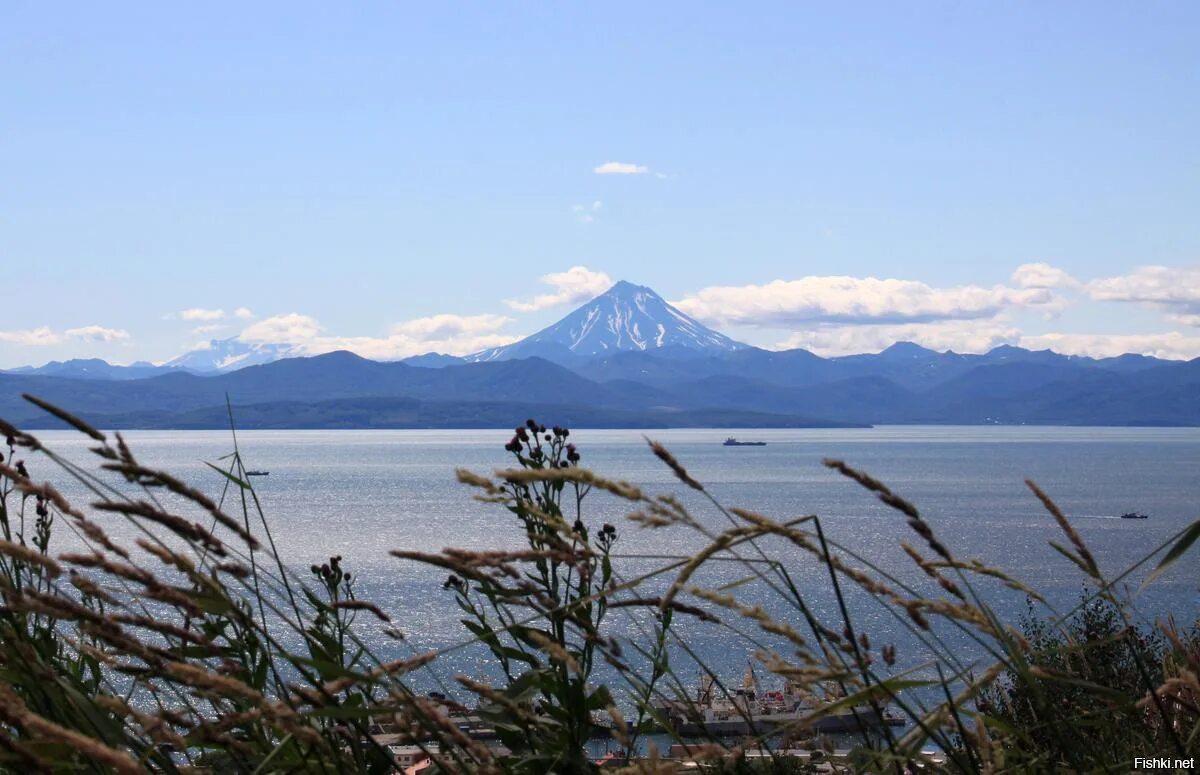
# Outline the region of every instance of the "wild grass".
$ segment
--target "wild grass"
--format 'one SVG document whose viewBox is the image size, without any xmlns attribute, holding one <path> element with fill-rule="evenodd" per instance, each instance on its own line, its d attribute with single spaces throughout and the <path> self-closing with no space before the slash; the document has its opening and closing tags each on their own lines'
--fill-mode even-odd
<svg viewBox="0 0 1200 775">
<path fill-rule="evenodd" d="M 121 436 L 103 434 L 63 410 L 30 399 L 91 439 L 92 466 L 69 460 L 19 429 L 0 421 L 7 447 L 0 471 L 0 765 L 9 771 L 90 772 L 392 772 L 397 765 L 389 745 L 407 743 L 424 750 L 441 772 L 593 772 L 587 741 L 601 728 L 627 753 L 630 772 L 675 772 L 683 766 L 658 744 L 673 736 L 706 771 L 799 772 L 829 761 L 838 769 L 869 771 L 1127 771 L 1138 756 L 1196 757 L 1200 750 L 1200 634 L 1187 623 L 1142 624 L 1118 585 L 1136 571 L 1182 562 L 1200 534 L 1199 520 L 1114 577 L 1105 577 L 1085 542 L 1048 495 L 1029 483 L 1065 536 L 1055 547 L 1080 575 L 1085 590 L 1076 608 L 1056 612 L 1037 589 L 985 558 L 959 558 L 911 502 L 862 471 L 834 459 L 825 464 L 896 512 L 896 539 L 926 582 L 874 563 L 827 535 L 820 515 L 783 520 L 722 504 L 662 445 L 648 445 L 691 495 L 722 520 L 701 519 L 674 493 L 655 494 L 587 470 L 568 430 L 527 421 L 505 446 L 510 465 L 488 475 L 462 470 L 456 476 L 478 499 L 508 512 L 520 547 L 493 551 L 395 549 L 396 561 L 440 568 L 463 636 L 437 650 L 384 659 L 370 645 L 381 632 L 408 648 L 392 628 L 389 601 L 360 599 L 351 557 L 282 558 L 233 435 L 233 453 L 212 465 L 220 493 L 142 464 Z M 753 654 L 759 669 L 811 698 L 806 711 L 780 727 L 731 739 L 677 738 L 664 708 L 698 714 L 690 668 L 698 664 L 747 723 L 753 720 L 721 677 L 729 665 L 708 664 L 689 641 L 698 628 Z M 849 757 L 820 759 L 820 721 L 838 715 L 859 717 L 861 733 Z M 646 529 L 699 536 L 704 548 L 678 557 L 650 557 L 627 548 Z M 447 675 L 440 666 L 463 649 L 484 649 L 498 667 L 491 675 Z M 591 522 L 588 504 L 600 497 L 616 499 L 630 515 L 621 525 Z M 1028 615 L 1009 621 L 991 601 L 997 585 L 1029 599 Z M 869 632 L 859 624 L 864 600 L 886 612 L 891 628 Z M 738 581 L 707 587 L 705 569 L 719 563 L 740 567 Z M 467 711 L 496 732 L 496 742 L 482 741 L 462 728 Z M 48 479 L 65 476 L 89 502 L 70 504 Z M 136 538 L 121 544 L 105 527 L 125 519 Z M 821 569 L 822 589 L 796 583 L 800 570 Z M 428 694 L 411 688 L 428 675 L 450 691 Z M 61 552 L 55 537 L 64 530 L 85 550 Z M 819 752 L 802 760 L 781 753 L 797 746 Z M 872 723 L 888 714 L 903 717 L 902 727 Z M 898 661 L 895 642 L 902 637 L 912 651 Z"/>
</svg>

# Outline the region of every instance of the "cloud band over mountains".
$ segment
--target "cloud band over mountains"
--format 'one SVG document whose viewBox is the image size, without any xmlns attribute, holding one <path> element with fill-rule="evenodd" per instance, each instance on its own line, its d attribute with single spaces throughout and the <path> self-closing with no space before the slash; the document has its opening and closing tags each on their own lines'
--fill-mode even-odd
<svg viewBox="0 0 1200 775">
<path fill-rule="evenodd" d="M 111 343 L 125 341 L 131 338 L 130 333 L 124 330 L 109 328 L 97 325 L 88 325 L 79 327 L 70 328 L 60 332 L 46 326 L 21 330 L 0 330 L 0 342 L 14 345 L 39 347 L 59 345 L 68 340 Z"/>
<path fill-rule="evenodd" d="M 433 351 L 460 354 L 508 344 L 520 337 L 499 333 L 499 329 L 512 321 L 509 317 L 491 314 L 469 315 L 442 314 L 414 319 L 396 324 L 382 337 L 358 336 L 329 336 L 324 334 L 324 327 L 313 317 L 297 313 L 289 313 L 264 319 L 247 328 L 238 338 L 246 343 L 284 343 L 293 345 L 306 354 L 317 354 L 339 350 L 349 350 L 365 357 L 380 360 L 392 360 Z"/>
<path fill-rule="evenodd" d="M 911 341 L 938 350 L 981 353 L 1003 344 L 1102 357 L 1131 352 L 1166 358 L 1200 357 L 1200 333 L 1174 331 L 1117 334 L 1025 331 L 1012 319 L 1025 312 L 1052 319 L 1067 308 L 1082 301 L 1138 304 L 1160 310 L 1175 324 L 1192 325 L 1200 318 L 1200 271 L 1151 266 L 1138 268 L 1126 275 L 1083 281 L 1045 262 L 1018 265 L 1007 284 L 940 287 L 909 279 L 842 276 L 811 276 L 756 285 L 706 287 L 673 303 L 683 311 L 712 326 L 729 326 L 775 338 L 753 343 L 770 348 L 807 348 L 825 356 L 880 351 L 896 341 Z M 257 321 L 238 337 L 246 342 L 287 342 L 313 353 L 347 348 L 369 358 L 392 359 L 434 351 L 460 355 L 507 344 L 521 338 L 519 321 L 510 316 L 442 314 L 396 323 L 385 336 L 332 336 L 311 316 L 292 313 Z M 603 292 L 614 283 L 611 275 L 582 265 L 540 277 L 549 292 L 503 302 L 516 313 L 531 314 L 582 303 Z"/>
<path fill-rule="evenodd" d="M 878 351 L 897 341 L 912 341 L 932 349 L 980 353 L 1002 344 L 1101 357 L 1131 352 L 1165 358 L 1188 359 L 1200 356 L 1200 332 L 1167 331 L 1142 333 L 1045 332 L 1026 333 L 1012 321 L 1017 314 L 1032 312 L 1051 319 L 1070 306 L 1084 301 L 1135 304 L 1162 312 L 1171 324 L 1200 328 L 1200 269 L 1142 266 L 1125 275 L 1083 281 L 1048 263 L 1027 263 L 1016 268 L 1008 285 L 937 288 L 914 280 L 820 276 L 755 285 L 704 288 L 676 302 L 678 307 L 709 324 L 793 331 L 774 345 L 780 348 L 804 347 L 825 356 Z"/>
<path fill-rule="evenodd" d="M 910 278 L 815 275 L 748 285 L 703 287 L 673 302 L 682 311 L 715 328 L 733 328 L 740 338 L 767 349 L 806 348 L 824 356 L 878 351 L 897 341 L 911 341 L 936 350 L 983 352 L 1002 344 L 1101 357 L 1130 352 L 1184 360 L 1200 356 L 1200 268 L 1142 265 L 1125 274 L 1084 280 L 1048 263 L 1028 263 L 1017 266 L 1006 284 L 939 287 Z M 461 355 L 513 343 L 534 329 L 529 317 L 560 308 L 583 303 L 607 290 L 615 281 L 608 273 L 579 265 L 538 278 L 547 291 L 502 301 L 512 314 L 438 314 L 397 322 L 379 336 L 336 336 L 312 315 L 294 311 L 257 319 L 248 307 L 194 307 L 168 314 L 163 319 L 198 323 L 191 333 L 207 335 L 230 328 L 243 343 L 287 343 L 310 355 L 344 348 L 375 359 L 396 359 L 433 351 Z M 1132 305 L 1162 315 L 1163 330 L 1112 333 L 1063 329 L 1063 313 L 1076 305 Z M 59 330 L 44 326 L 0 331 L 0 344 L 22 347 L 51 347 L 72 342 L 129 346 L 135 338 L 124 329 L 95 324 Z"/>
<path fill-rule="evenodd" d="M 1014 307 L 1054 309 L 1061 304 L 1061 300 L 1051 289 L 1036 287 L 1015 288 L 1006 286 L 935 288 L 919 281 L 841 276 L 811 276 L 789 281 L 779 280 L 762 285 L 709 287 L 675 303 L 684 312 L 707 322 L 775 328 L 783 328 L 824 323 L 854 324 L 905 323 L 988 318 Z"/>
<path fill-rule="evenodd" d="M 1174 321 L 1189 326 L 1200 327 L 1200 269 L 1179 269 L 1163 266 L 1152 265 L 1140 267 L 1128 275 L 1097 280 L 1087 284 L 1086 291 L 1090 298 L 1103 301 L 1134 303 L 1153 308 L 1165 313 Z"/>
</svg>

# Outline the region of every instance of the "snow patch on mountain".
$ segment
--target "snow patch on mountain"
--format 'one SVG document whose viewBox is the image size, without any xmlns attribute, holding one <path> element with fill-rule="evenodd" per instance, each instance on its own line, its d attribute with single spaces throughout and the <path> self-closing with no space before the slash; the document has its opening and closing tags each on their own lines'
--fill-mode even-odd
<svg viewBox="0 0 1200 775">
<path fill-rule="evenodd" d="M 183 368 L 199 372 L 226 372 L 254 365 L 261 365 L 285 358 L 302 356 L 306 354 L 300 346 L 286 343 L 246 343 L 235 337 L 229 339 L 209 341 L 206 346 L 194 349 L 168 361 L 163 366 L 169 368 Z"/>
<path fill-rule="evenodd" d="M 583 305 L 556 323 L 514 344 L 482 351 L 466 357 L 470 361 L 486 361 L 537 356 L 553 357 L 565 354 L 586 357 L 619 351 L 646 350 L 669 347 L 722 352 L 743 349 L 744 345 L 701 324 L 672 306 L 650 288 L 621 281 L 604 293 Z"/>
</svg>

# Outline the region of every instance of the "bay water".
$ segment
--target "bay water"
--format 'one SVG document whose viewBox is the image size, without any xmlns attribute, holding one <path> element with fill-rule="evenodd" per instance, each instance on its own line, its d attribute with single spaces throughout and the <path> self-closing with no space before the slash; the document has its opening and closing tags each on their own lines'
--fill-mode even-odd
<svg viewBox="0 0 1200 775">
<path fill-rule="evenodd" d="M 1048 545 L 1067 540 L 1023 481 L 1034 479 L 1068 515 L 1109 578 L 1148 558 L 1157 547 L 1200 515 L 1200 429 L 903 426 L 862 429 L 742 430 L 579 430 L 571 433 L 586 466 L 607 477 L 626 480 L 654 493 L 677 493 L 701 523 L 718 532 L 730 519 L 704 496 L 683 486 L 648 450 L 646 436 L 663 442 L 721 505 L 744 507 L 779 520 L 817 514 L 829 539 L 858 557 L 846 556 L 855 567 L 874 566 L 931 595 L 939 592 L 898 548 L 902 539 L 929 553 L 901 515 L 821 463 L 835 457 L 868 472 L 917 505 L 942 542 L 960 559 L 978 558 L 1039 589 L 1059 612 L 1076 605 L 1086 582 L 1082 572 Z M 241 431 L 236 438 L 247 467 L 271 472 L 252 480 L 280 554 L 306 580 L 311 566 L 338 554 L 355 579 L 356 592 L 387 611 L 407 640 L 393 641 L 373 622 L 363 622 L 368 641 L 384 658 L 469 642 L 451 593 L 442 590 L 445 572 L 389 556 L 396 548 L 433 552 L 449 546 L 480 550 L 520 546 L 522 539 L 516 519 L 499 506 L 475 502 L 472 489 L 455 481 L 456 467 L 484 473 L 510 465 L 506 430 L 362 431 Z M 595 491 L 584 501 L 583 520 L 595 528 L 608 521 L 618 528 L 616 569 L 626 579 L 687 555 L 706 544 L 701 534 L 684 528 L 645 530 L 625 521 L 630 504 Z M 207 466 L 233 450 L 231 433 L 216 431 L 126 432 L 125 438 L 143 463 L 168 470 L 217 498 L 226 480 Z M 1147 589 L 1138 589 L 1156 558 L 1127 575 L 1122 586 L 1143 623 L 1170 616 L 1187 625 L 1200 615 L 1200 545 Z M 757 646 L 730 628 L 676 617 L 676 668 L 681 675 L 700 675 L 687 650 L 728 680 L 736 680 Z M 840 621 L 826 568 L 801 551 L 778 542 L 764 542 L 763 550 L 780 561 L 814 611 L 839 630 Z M 863 594 L 847 592 L 856 626 L 877 644 L 896 643 L 900 666 L 920 666 L 927 656 L 901 620 Z M 804 629 L 794 609 L 756 580 L 743 562 L 712 562 L 695 580 L 704 586 L 736 585 L 735 593 Z M 444 689 L 455 671 L 487 677 L 495 668 L 478 647 L 455 649 L 419 680 Z M 1024 595 L 983 582 L 979 588 L 1005 617 L 1014 621 L 1029 605 Z M 90 466 L 87 440 L 66 432 L 39 432 L 46 446 Z M 89 494 L 34 454 L 27 461 L 35 480 L 51 479 L 72 499 L 86 504 Z M 647 617 L 625 610 L 610 613 L 611 632 L 645 644 Z M 978 656 L 978 646 L 960 633 L 948 632 L 948 643 L 969 660 Z M 134 530 L 117 516 L 102 516 L 111 535 L 130 541 Z M 762 447 L 724 447 L 728 435 L 768 442 Z M 648 582 L 644 594 L 658 593 L 671 579 L 668 575 Z M 226 510 L 240 515 L 240 494 L 227 492 Z M 58 550 L 77 548 L 62 529 L 55 537 Z M 1147 513 L 1148 520 L 1120 519 L 1128 510 Z"/>
</svg>

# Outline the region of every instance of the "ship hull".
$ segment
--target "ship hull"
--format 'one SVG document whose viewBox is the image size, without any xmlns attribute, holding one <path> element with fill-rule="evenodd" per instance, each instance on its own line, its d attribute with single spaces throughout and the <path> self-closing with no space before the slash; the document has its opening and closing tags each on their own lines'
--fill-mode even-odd
<svg viewBox="0 0 1200 775">
<path fill-rule="evenodd" d="M 668 724 L 672 732 L 682 737 L 733 737 L 749 735 L 769 734 L 787 727 L 797 730 L 801 729 L 823 733 L 854 733 L 866 730 L 877 730 L 886 725 L 897 725 L 893 718 L 881 717 L 869 709 L 856 713 L 831 714 L 809 722 L 803 722 L 804 716 L 791 714 L 765 714 L 752 716 L 748 719 L 738 717 L 720 720 L 697 721 L 673 717 L 668 718 Z"/>
</svg>

